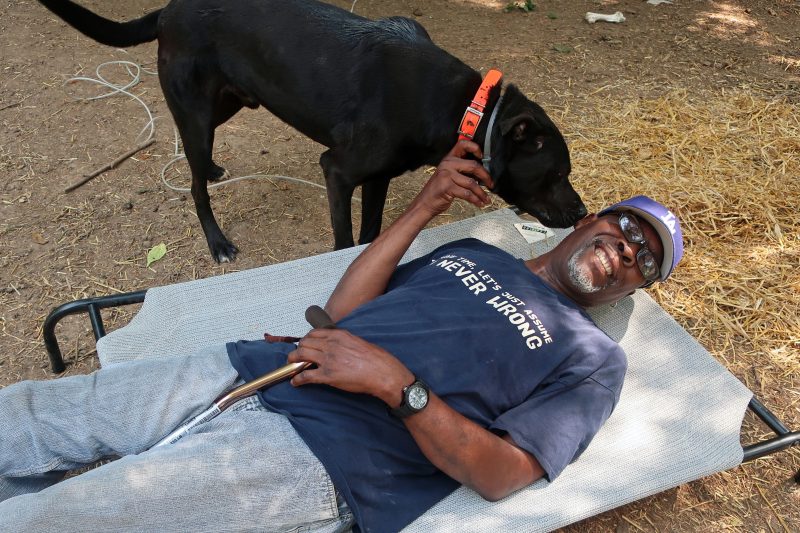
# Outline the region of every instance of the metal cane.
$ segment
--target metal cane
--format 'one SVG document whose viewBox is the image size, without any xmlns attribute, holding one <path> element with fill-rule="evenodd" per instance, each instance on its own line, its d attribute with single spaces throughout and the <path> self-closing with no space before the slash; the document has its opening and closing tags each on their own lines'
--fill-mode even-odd
<svg viewBox="0 0 800 533">
<path fill-rule="evenodd" d="M 237 401 L 254 394 L 260 389 L 272 385 L 297 374 L 311 365 L 308 361 L 287 364 L 258 378 L 233 389 L 217 398 L 209 408 L 182 424 L 175 430 L 155 444 L 151 448 L 174 443 L 186 435 L 195 427 L 214 418 Z M 305 318 L 314 328 L 335 329 L 336 325 L 324 310 L 318 306 L 312 305 L 305 311 Z"/>
</svg>

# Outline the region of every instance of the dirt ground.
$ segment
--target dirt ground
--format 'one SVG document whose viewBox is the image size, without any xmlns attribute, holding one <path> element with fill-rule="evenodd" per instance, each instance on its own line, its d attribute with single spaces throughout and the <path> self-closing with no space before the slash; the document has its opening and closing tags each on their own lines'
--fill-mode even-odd
<svg viewBox="0 0 800 533">
<path fill-rule="evenodd" d="M 121 51 L 99 45 L 79 34 L 32 0 L 7 2 L 0 20 L 0 267 L 0 387 L 23 379 L 52 379 L 41 335 L 42 320 L 53 307 L 74 299 L 136 290 L 329 252 L 333 242 L 324 190 L 276 178 L 241 182 L 212 191 L 212 201 L 220 225 L 241 251 L 235 264 L 217 265 L 211 259 L 188 193 L 169 189 L 161 181 L 162 168 L 175 154 L 173 126 L 154 73 L 155 43 Z M 402 14 L 420 21 L 438 44 L 481 72 L 495 66 L 552 115 L 569 141 L 581 135 L 581 126 L 603 107 L 618 107 L 631 99 L 656 97 L 671 89 L 682 89 L 698 100 L 734 87 L 800 102 L 800 3 L 795 0 L 680 1 L 654 6 L 639 0 L 558 1 L 537 0 L 532 11 L 491 0 L 357 0 L 354 11 L 371 18 Z M 800 462 L 796 449 L 676 488 L 572 526 L 569 531 L 800 531 L 800 491 L 790 478 Z M 322 148 L 262 110 L 245 110 L 217 130 L 215 159 L 233 175 L 280 174 L 324 184 L 318 162 Z M 124 96 L 88 101 L 76 99 L 104 93 L 99 85 L 66 81 L 75 76 L 94 76 L 97 65 L 114 60 L 132 61 L 143 66 L 140 83 L 131 89 L 155 116 L 155 144 L 73 192 L 65 193 L 64 188 L 134 147 L 147 133 L 137 138 L 149 119 L 143 106 Z M 68 366 L 65 375 L 90 372 L 98 366 L 88 319 L 73 317 L 59 326 L 59 336 Z M 400 213 L 427 178 L 425 168 L 392 181 L 384 223 Z M 160 0 L 134 0 L 124 3 L 90 0 L 83 5 L 113 19 L 130 20 L 163 5 Z M 779 375 L 763 393 L 790 403 L 783 411 L 798 430 L 798 390 L 782 390 Z M 573 182 L 591 210 L 602 207 L 592 195 L 592 184 L 574 163 Z M 166 171 L 169 181 L 180 188 L 189 186 L 188 168 L 183 160 Z M 624 24 L 586 23 L 585 12 L 624 13 Z M 124 324 L 136 307 L 103 313 L 109 330 Z M 455 206 L 438 224 L 475 215 L 471 207 Z M 167 246 L 166 256 L 147 267 L 147 250 L 163 241 Z M 110 66 L 107 78 L 118 83 L 128 78 L 122 68 Z M 335 4 L 350 10 L 352 2 L 336 0 Z M 745 428 L 757 425 L 748 415 Z"/>
</svg>

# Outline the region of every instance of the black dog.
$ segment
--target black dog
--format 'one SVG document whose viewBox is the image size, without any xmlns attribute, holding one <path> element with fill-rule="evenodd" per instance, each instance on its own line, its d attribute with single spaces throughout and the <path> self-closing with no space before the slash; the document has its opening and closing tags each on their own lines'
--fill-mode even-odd
<svg viewBox="0 0 800 533">
<path fill-rule="evenodd" d="M 456 141 L 458 124 L 481 82 L 480 74 L 434 44 L 422 26 L 402 16 L 372 21 L 316 0 L 173 0 L 168 6 L 134 21 L 118 23 L 103 18 L 68 0 L 39 0 L 42 4 L 85 35 L 108 46 L 126 47 L 158 39 L 158 69 L 161 87 L 180 133 L 192 174 L 192 196 L 214 260 L 231 261 L 238 250 L 221 232 L 210 207 L 207 182 L 220 179 L 224 171 L 211 160 L 215 129 L 244 107 L 257 108 L 260 104 L 307 136 L 329 148 L 320 158 L 326 181 L 336 249 L 353 246 L 350 203 L 355 186 L 362 185 L 363 212 L 359 242 L 371 242 L 379 232 L 389 179 L 425 164 L 436 165 Z M 560 132 L 539 106 L 525 98 L 515 86 L 508 85 L 491 132 L 487 132 L 487 120 L 482 121 L 474 139 L 481 144 L 488 134 L 492 142 L 490 173 L 496 182 L 495 193 L 552 227 L 571 226 L 587 212 L 568 180 L 570 165 L 568 149 Z M 485 113 L 491 113 L 500 96 L 500 86 L 492 90 Z"/>
</svg>

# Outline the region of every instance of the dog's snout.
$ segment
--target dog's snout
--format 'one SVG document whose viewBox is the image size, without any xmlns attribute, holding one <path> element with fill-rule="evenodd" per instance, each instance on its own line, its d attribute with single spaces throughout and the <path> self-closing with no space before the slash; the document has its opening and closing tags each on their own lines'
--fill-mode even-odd
<svg viewBox="0 0 800 533">
<path fill-rule="evenodd" d="M 586 207 L 583 203 L 583 202 L 579 200 L 578 205 L 575 211 L 575 213 L 578 219 L 579 220 L 585 217 L 588 213 L 588 211 Z"/>
</svg>

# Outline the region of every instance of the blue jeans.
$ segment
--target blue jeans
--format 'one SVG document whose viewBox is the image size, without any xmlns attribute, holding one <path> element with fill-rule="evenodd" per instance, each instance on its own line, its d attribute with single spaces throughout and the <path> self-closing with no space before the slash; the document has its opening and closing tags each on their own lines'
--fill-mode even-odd
<svg viewBox="0 0 800 533">
<path fill-rule="evenodd" d="M 112 365 L 92 374 L 38 382 L 21 382 L 0 390 L 0 531 L 331 531 L 347 531 L 353 524 L 352 514 L 334 489 L 330 477 L 284 416 L 266 411 L 255 397 L 242 400 L 214 419 L 203 424 L 175 444 L 147 449 L 185 420 L 207 408 L 217 396 L 232 386 L 238 378 L 223 345 L 188 357 L 149 359 Z M 110 457 L 120 458 L 60 482 L 65 472 Z"/>
</svg>

